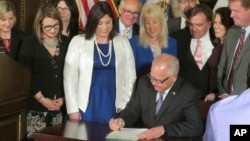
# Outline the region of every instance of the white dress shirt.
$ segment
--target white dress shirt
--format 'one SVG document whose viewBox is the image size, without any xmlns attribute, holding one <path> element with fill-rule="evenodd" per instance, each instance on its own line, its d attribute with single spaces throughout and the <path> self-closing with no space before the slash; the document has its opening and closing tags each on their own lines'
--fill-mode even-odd
<svg viewBox="0 0 250 141">
<path fill-rule="evenodd" d="M 121 19 L 119 19 L 119 31 L 120 35 L 127 35 L 129 40 L 131 37 L 132 39 L 132 27 L 133 25 L 130 26 L 126 28 L 124 25 L 121 21 Z M 125 31 L 127 28 L 128 32 L 129 33 L 125 33 Z"/>
<path fill-rule="evenodd" d="M 202 60 L 203 64 L 206 64 L 207 60 L 208 60 L 212 53 L 212 51 L 214 47 L 212 43 L 210 38 L 209 31 L 207 31 L 207 33 L 201 38 L 200 38 L 202 50 Z M 194 55 L 197 45 L 197 40 L 199 39 L 196 39 L 192 38 L 191 41 L 190 50 L 191 48 L 191 53 Z"/>
<path fill-rule="evenodd" d="M 250 122 L 250 89 L 247 89 L 242 93 L 238 95 L 233 95 L 219 101 L 214 104 L 210 107 L 207 119 L 206 128 L 203 138 L 203 141 L 229 141 L 230 133 L 230 125 L 244 124 L 244 125 L 248 124 L 249 126 Z"/>
<path fill-rule="evenodd" d="M 186 26 L 186 20 L 182 15 L 181 17 L 181 29 L 184 29 Z"/>
<path fill-rule="evenodd" d="M 217 1 L 213 9 L 214 14 L 216 10 L 221 7 L 225 7 L 229 6 L 229 1 L 227 0 L 217 0 Z"/>
</svg>

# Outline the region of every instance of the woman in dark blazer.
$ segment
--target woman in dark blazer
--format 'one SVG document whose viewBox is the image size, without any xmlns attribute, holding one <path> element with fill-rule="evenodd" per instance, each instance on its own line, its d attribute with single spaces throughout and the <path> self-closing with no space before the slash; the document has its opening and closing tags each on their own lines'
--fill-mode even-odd
<svg viewBox="0 0 250 141">
<path fill-rule="evenodd" d="M 26 35 L 24 32 L 20 31 L 17 29 L 13 28 L 16 22 L 16 11 L 14 5 L 9 1 L 0 1 L 0 47 L 1 45 L 4 49 L 6 54 L 15 59 L 16 59 L 22 40 Z"/>
<path fill-rule="evenodd" d="M 231 12 L 229 8 L 230 7 L 221 7 L 216 10 L 214 18 L 213 27 L 214 33 L 216 38 L 214 42 L 215 46 L 209 59 L 208 60 L 208 66 L 210 71 L 210 75 L 209 80 L 210 78 L 209 87 L 210 85 L 209 91 L 210 93 L 206 96 L 204 101 L 214 101 L 216 98 L 216 93 L 218 93 L 217 80 L 217 71 L 218 71 L 217 67 L 219 63 L 221 54 L 223 49 L 223 42 L 226 36 L 227 30 L 234 24 L 232 19 L 230 16 Z"/>
<path fill-rule="evenodd" d="M 64 100 L 63 77 L 63 70 L 64 62 L 68 45 L 67 41 L 64 36 L 61 36 L 62 22 L 59 14 L 56 8 L 52 4 L 48 3 L 39 8 L 34 21 L 34 34 L 26 38 L 21 45 L 20 52 L 18 56 L 18 61 L 22 64 L 30 69 L 31 75 L 31 85 L 28 103 L 27 124 L 27 132 L 28 138 L 31 138 L 32 133 L 43 129 L 50 126 L 62 123 L 63 120 L 66 115 L 64 115 L 65 110 L 64 107 Z"/>
</svg>

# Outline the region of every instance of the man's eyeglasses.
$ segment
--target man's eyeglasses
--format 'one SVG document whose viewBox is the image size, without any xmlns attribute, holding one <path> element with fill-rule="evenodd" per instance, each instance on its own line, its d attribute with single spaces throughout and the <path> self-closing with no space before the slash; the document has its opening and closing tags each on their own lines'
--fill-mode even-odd
<svg viewBox="0 0 250 141">
<path fill-rule="evenodd" d="M 178 0 L 178 2 L 183 4 L 186 3 L 191 3 L 197 0 Z"/>
<path fill-rule="evenodd" d="M 162 80 L 157 79 L 153 78 L 150 74 L 147 74 L 147 75 L 151 81 L 154 81 L 159 84 L 160 82 L 162 84 L 163 83 L 169 79 L 170 77 L 170 76 Z"/>
<path fill-rule="evenodd" d="M 57 7 L 57 10 L 60 12 L 64 12 L 69 10 L 69 8 L 67 7 L 62 8 L 64 7 Z"/>
<path fill-rule="evenodd" d="M 129 15 L 138 16 L 140 12 L 127 10 L 124 8 L 123 7 L 123 12 L 127 15 Z"/>
<path fill-rule="evenodd" d="M 165 4 L 165 2 L 160 2 L 156 3 L 160 8 L 164 8 Z"/>
<path fill-rule="evenodd" d="M 42 25 L 43 29 L 47 31 L 51 31 L 53 29 L 51 28 L 56 29 L 57 29 L 61 26 L 58 24 L 54 24 L 56 25 Z"/>
</svg>

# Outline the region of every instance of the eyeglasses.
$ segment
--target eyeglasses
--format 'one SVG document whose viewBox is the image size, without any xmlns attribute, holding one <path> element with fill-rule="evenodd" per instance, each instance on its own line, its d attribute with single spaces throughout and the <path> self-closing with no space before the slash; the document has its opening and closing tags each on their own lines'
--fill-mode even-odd
<svg viewBox="0 0 250 141">
<path fill-rule="evenodd" d="M 170 76 L 162 80 L 157 79 L 153 78 L 150 74 L 147 74 L 147 75 L 151 81 L 154 81 L 159 84 L 160 83 L 161 84 L 168 80 L 170 77 Z"/>
<path fill-rule="evenodd" d="M 60 13 L 61 12 L 69 11 L 69 8 L 67 7 L 62 8 L 64 7 L 57 7 L 57 9 Z"/>
<path fill-rule="evenodd" d="M 160 2 L 156 3 L 160 8 L 164 8 L 165 4 L 164 2 Z"/>
<path fill-rule="evenodd" d="M 56 25 L 42 25 L 43 29 L 47 31 L 51 31 L 53 29 L 51 28 L 56 29 L 57 29 L 61 26 L 58 24 L 54 24 Z"/>
<path fill-rule="evenodd" d="M 127 10 L 124 8 L 123 7 L 123 12 L 127 15 L 129 15 L 138 16 L 140 12 L 136 11 L 133 11 Z"/>
<path fill-rule="evenodd" d="M 187 3 L 191 3 L 197 0 L 178 0 L 179 3 L 183 4 Z"/>
</svg>

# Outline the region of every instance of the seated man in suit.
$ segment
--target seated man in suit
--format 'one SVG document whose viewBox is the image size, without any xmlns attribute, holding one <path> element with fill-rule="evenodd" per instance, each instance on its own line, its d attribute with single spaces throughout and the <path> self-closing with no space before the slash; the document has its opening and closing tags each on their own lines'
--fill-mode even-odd
<svg viewBox="0 0 250 141">
<path fill-rule="evenodd" d="M 129 103 L 123 111 L 119 114 L 117 118 L 112 118 L 109 123 L 110 128 L 113 130 L 118 130 L 123 127 L 131 127 L 133 123 L 137 121 L 138 118 L 142 118 L 143 124 L 148 130 L 138 135 L 139 139 L 167 138 L 168 137 L 181 137 L 185 136 L 189 137 L 194 136 L 200 136 L 203 132 L 203 127 L 200 108 L 199 103 L 199 91 L 195 89 L 192 85 L 178 76 L 179 67 L 179 63 L 177 58 L 171 55 L 165 54 L 161 54 L 160 56 L 156 57 L 152 63 L 151 72 L 147 75 L 140 78 L 138 85 L 137 90 L 135 94 L 131 99 Z"/>
<path fill-rule="evenodd" d="M 178 6 L 180 10 L 181 16 L 176 18 L 171 18 L 167 21 L 168 23 L 168 28 L 169 34 L 171 34 L 182 29 L 186 27 L 186 17 L 184 13 L 189 9 L 193 7 L 197 4 L 198 4 L 198 1 L 196 0 L 178 0 Z"/>
<path fill-rule="evenodd" d="M 115 20 L 115 25 L 116 31 L 122 35 L 124 35 L 128 37 L 129 40 L 132 36 L 140 34 L 139 33 L 139 25 L 136 23 L 139 16 L 142 5 L 140 0 L 121 0 L 120 4 L 118 9 L 120 16 L 119 18 Z"/>
</svg>

